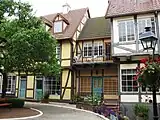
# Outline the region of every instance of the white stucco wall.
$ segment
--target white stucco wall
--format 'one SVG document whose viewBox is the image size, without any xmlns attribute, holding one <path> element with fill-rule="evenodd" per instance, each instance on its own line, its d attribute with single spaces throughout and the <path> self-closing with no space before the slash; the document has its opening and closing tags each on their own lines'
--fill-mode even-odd
<svg viewBox="0 0 160 120">
<path fill-rule="evenodd" d="M 113 39 L 112 37 L 113 44 L 116 43 L 126 43 L 126 42 L 119 42 L 119 36 L 118 25 L 118 21 L 129 20 L 134 20 L 133 16 L 128 16 L 126 17 L 122 17 L 114 18 L 113 21 Z M 113 49 L 113 52 L 114 50 L 113 55 L 123 54 L 127 54 L 132 52 L 125 50 L 115 47 Z M 122 47 L 129 48 L 133 50 L 136 50 L 136 44 L 134 43 L 130 45 L 119 45 Z M 139 15 L 138 14 L 137 19 L 143 18 L 154 17 L 154 14 L 145 14 L 143 15 Z M 143 50 L 143 48 L 141 44 L 139 44 L 139 50 Z M 158 16 L 159 20 L 159 27 L 160 25 L 160 12 Z M 157 47 L 158 48 L 156 45 L 156 51 L 158 50 Z M 133 42 L 135 41 L 130 41 Z M 127 44 L 128 43 L 130 42 L 127 42 Z M 146 52 L 145 50 L 144 53 Z"/>
</svg>

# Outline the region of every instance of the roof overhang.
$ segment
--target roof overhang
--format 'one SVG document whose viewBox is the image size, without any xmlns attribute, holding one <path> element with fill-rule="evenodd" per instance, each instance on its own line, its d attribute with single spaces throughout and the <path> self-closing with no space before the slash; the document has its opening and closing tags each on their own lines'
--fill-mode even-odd
<svg viewBox="0 0 160 120">
<path fill-rule="evenodd" d="M 146 14 L 158 12 L 160 11 L 160 9 L 155 10 L 146 11 L 138 12 L 128 13 L 116 15 L 111 15 L 107 16 L 107 12 L 105 16 L 106 20 L 108 18 L 113 18 L 126 16 L 130 16 L 133 15 L 131 16 L 135 15 Z"/>
</svg>

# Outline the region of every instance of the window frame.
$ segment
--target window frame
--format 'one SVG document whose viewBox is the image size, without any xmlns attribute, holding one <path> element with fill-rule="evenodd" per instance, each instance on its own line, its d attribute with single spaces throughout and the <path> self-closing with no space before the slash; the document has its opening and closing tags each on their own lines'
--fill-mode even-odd
<svg viewBox="0 0 160 120">
<path fill-rule="evenodd" d="M 53 32 L 56 33 L 62 33 L 63 31 L 63 21 L 61 20 L 57 21 L 55 21 L 53 27 Z M 59 28 L 58 29 L 62 29 L 57 31 L 56 29 L 58 28 L 55 27 L 61 27 Z M 57 23 L 58 25 L 58 22 L 60 26 L 56 26 Z"/>
<path fill-rule="evenodd" d="M 131 68 L 124 68 L 120 69 L 120 89 L 121 93 L 138 93 L 139 91 L 139 85 L 137 82 L 137 91 L 133 91 L 134 83 L 133 85 L 134 79 L 133 78 L 136 74 L 136 67 L 135 69 Z M 131 85 L 132 88 L 132 91 L 127 91 L 129 90 L 123 91 L 123 87 L 122 80 L 123 82 L 122 78 L 122 75 L 127 75 L 125 76 L 130 75 L 132 76 L 132 81 L 131 79 L 132 83 L 132 87 Z M 127 74 L 122 74 L 122 70 L 135 70 L 135 72 L 134 74 L 130 73 L 132 74 L 125 73 Z M 127 78 L 126 81 L 126 88 L 128 88 L 127 82 Z"/>
<path fill-rule="evenodd" d="M 60 64 L 61 56 L 61 45 L 59 44 L 57 44 L 56 49 L 56 57 L 58 60 L 58 64 Z"/>
<path fill-rule="evenodd" d="M 83 45 L 83 57 L 92 57 L 93 55 L 93 49 L 92 42 L 84 42 Z M 91 49 L 92 50 L 89 49 L 90 47 Z M 91 56 L 90 54 L 91 51 Z M 85 51 L 85 49 L 86 49 L 86 50 Z"/>
<path fill-rule="evenodd" d="M 17 76 L 14 76 L 9 75 L 7 78 L 9 78 L 6 80 L 8 80 L 7 89 L 6 94 L 15 94 L 16 92 L 16 84 Z M 2 87 L 3 81 L 3 77 L 4 76 L 0 75 L 0 93 L 2 93 Z M 12 81 L 10 83 L 9 80 L 10 80 Z M 13 76 L 14 77 L 14 81 L 13 78 Z M 11 83 L 11 85 L 8 84 Z M 8 88 L 9 87 L 10 85 L 10 88 Z M 10 89 L 9 91 L 7 90 Z M 9 79 L 10 77 L 11 79 Z"/>
<path fill-rule="evenodd" d="M 118 23 L 118 42 L 123 43 L 124 42 L 132 42 L 136 40 L 135 35 L 135 26 L 134 19 L 128 19 L 124 20 L 120 20 L 116 23 Z M 127 22 L 132 22 L 133 27 L 134 28 L 129 30 L 133 30 L 133 34 L 134 32 L 133 36 L 134 40 L 128 40 L 128 34 L 129 36 L 128 31 Z M 123 28 L 125 28 L 123 32 L 125 35 L 125 41 L 124 40 L 120 41 L 120 32 L 122 32 L 122 30 L 120 30 L 120 24 L 123 23 L 125 24 L 125 27 Z M 129 28 L 130 28 L 130 27 L 129 26 Z"/>
<path fill-rule="evenodd" d="M 147 27 L 151 27 L 152 32 L 154 32 L 157 37 L 156 25 L 155 21 L 155 17 L 153 16 L 141 16 L 143 17 L 138 17 L 137 20 L 137 24 L 138 36 L 139 39 L 139 33 L 140 35 L 139 28 L 139 21 L 141 20 L 145 20 L 145 27 L 143 28 Z M 147 20 L 150 20 L 151 26 L 148 26 L 147 24 Z M 153 24 L 151 23 L 154 23 L 154 31 L 152 26 Z M 152 20 L 153 18 L 153 22 Z M 144 32 L 144 31 L 143 30 L 143 32 Z"/>
<path fill-rule="evenodd" d="M 49 90 L 50 95 L 60 95 L 61 93 L 61 81 L 59 77 L 57 81 L 57 78 L 54 76 L 47 76 L 49 77 L 45 77 L 44 82 L 44 92 L 48 92 Z M 60 92 L 57 94 L 55 93 Z M 52 88 L 56 87 L 55 88 L 55 89 Z M 59 85 L 58 83 L 59 81 Z M 59 90 L 58 88 L 59 86 Z M 55 83 L 57 84 L 54 84 Z"/>
<path fill-rule="evenodd" d="M 93 49 L 93 55 L 96 56 L 100 57 L 104 55 L 104 49 L 103 42 L 94 42 Z M 95 47 L 99 48 L 98 49 L 97 50 L 97 55 L 95 55 Z M 100 56 L 100 51 L 102 54 Z M 101 46 L 102 48 L 101 50 L 100 48 Z"/>
</svg>

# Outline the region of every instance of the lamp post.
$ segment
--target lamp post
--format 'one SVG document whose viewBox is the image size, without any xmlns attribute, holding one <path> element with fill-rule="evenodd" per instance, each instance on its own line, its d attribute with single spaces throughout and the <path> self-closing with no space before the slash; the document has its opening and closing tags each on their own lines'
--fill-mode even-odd
<svg viewBox="0 0 160 120">
<path fill-rule="evenodd" d="M 143 32 L 143 33 L 139 35 L 139 40 L 140 40 L 144 50 L 149 50 L 149 49 L 153 50 L 152 59 L 153 61 L 154 59 L 155 49 L 157 42 L 158 39 L 155 35 L 151 30 L 151 27 L 145 27 L 145 32 Z M 159 119 L 158 115 L 157 106 L 156 91 L 156 84 L 153 84 L 152 89 L 153 103 L 153 120 L 157 120 Z"/>
</svg>

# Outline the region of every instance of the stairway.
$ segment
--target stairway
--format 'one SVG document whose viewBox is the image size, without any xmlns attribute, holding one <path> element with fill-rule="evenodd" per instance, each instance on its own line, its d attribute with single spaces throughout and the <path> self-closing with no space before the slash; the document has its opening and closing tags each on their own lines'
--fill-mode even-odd
<svg viewBox="0 0 160 120">
<path fill-rule="evenodd" d="M 104 99 L 103 97 L 104 101 L 104 103 L 107 107 L 108 108 L 113 110 L 119 112 L 120 104 L 119 96 L 117 95 L 104 95 Z"/>
</svg>

